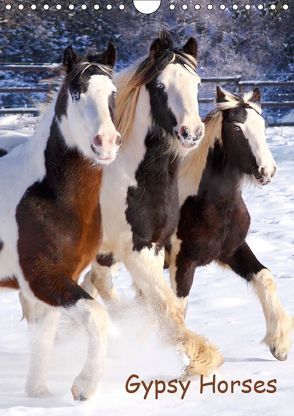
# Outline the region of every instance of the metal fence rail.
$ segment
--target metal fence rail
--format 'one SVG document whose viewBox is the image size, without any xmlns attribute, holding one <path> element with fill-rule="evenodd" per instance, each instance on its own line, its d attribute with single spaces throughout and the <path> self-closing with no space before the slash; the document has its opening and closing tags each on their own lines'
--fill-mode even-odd
<svg viewBox="0 0 294 416">
<path fill-rule="evenodd" d="M 60 64 L 52 64 L 46 63 L 48 64 L 0 64 L 0 71 L 19 72 L 36 72 L 55 71 L 59 71 L 61 67 Z"/>
<path fill-rule="evenodd" d="M 200 82 L 213 84 L 222 83 L 231 83 L 235 85 L 238 92 L 242 93 L 246 87 L 252 87 L 256 86 L 269 88 L 269 87 L 286 89 L 294 87 L 294 80 L 243 80 L 240 74 L 236 76 L 210 77 L 203 77 Z M 49 72 L 57 74 L 60 72 L 61 66 L 58 64 L 51 64 L 0 64 L 0 72 L 18 72 L 47 73 Z M 26 94 L 43 93 L 47 94 L 53 89 L 56 82 L 49 83 L 42 83 L 44 84 L 30 87 L 0 87 L 0 94 Z M 10 108 L 0 108 L 0 115 L 7 114 L 20 114 L 27 113 L 36 115 L 40 112 L 37 108 L 31 107 L 14 107 Z M 262 103 L 262 108 L 294 109 L 294 101 L 290 100 L 285 101 L 267 101 Z M 268 124 L 271 126 L 294 126 L 294 121 L 286 121 L 278 120 Z M 214 102 L 214 97 L 209 97 L 207 98 L 200 98 L 198 102 L 205 104 L 210 104 Z"/>
</svg>

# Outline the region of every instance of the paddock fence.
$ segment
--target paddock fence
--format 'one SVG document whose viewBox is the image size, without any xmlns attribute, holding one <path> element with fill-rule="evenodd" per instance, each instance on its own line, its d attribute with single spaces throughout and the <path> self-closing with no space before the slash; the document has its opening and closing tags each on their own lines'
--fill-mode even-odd
<svg viewBox="0 0 294 416">
<path fill-rule="evenodd" d="M 58 76 L 60 73 L 60 65 L 56 64 L 0 64 L 0 98 L 2 94 L 37 94 L 41 93 L 49 95 L 57 87 L 57 80 L 54 81 L 54 75 Z M 294 109 L 294 80 L 245 80 L 239 75 L 235 76 L 205 77 L 201 78 L 201 84 L 208 84 L 209 88 L 202 89 L 199 99 L 199 103 L 211 107 L 215 100 L 213 96 L 216 84 L 226 85 L 230 85 L 230 91 L 238 93 L 242 93 L 250 88 L 259 87 L 263 89 L 272 89 L 279 100 L 271 101 L 273 100 L 262 101 L 262 107 L 267 110 L 288 110 L 289 112 Z M 1 87 L 1 74 L 6 72 L 13 73 L 33 73 L 35 76 L 40 74 L 40 80 L 36 81 L 34 86 L 23 86 L 19 87 L 11 86 L 7 86 Z M 15 114 L 26 114 L 38 115 L 39 111 L 35 106 L 25 106 L 19 107 L 0 107 L 0 115 Z M 270 126 L 294 126 L 294 121 L 293 117 L 284 117 L 280 120 L 275 118 L 267 124 Z M 51 74 L 53 81 L 42 81 L 42 73 Z M 211 96 L 207 95 L 210 91 Z"/>
</svg>

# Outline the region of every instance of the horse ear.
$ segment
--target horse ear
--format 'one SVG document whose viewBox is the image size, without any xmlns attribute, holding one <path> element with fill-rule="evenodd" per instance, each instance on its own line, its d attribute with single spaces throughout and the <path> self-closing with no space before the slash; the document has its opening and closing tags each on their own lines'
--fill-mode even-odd
<svg viewBox="0 0 294 416">
<path fill-rule="evenodd" d="M 257 87 L 253 89 L 252 95 L 249 100 L 249 101 L 253 103 L 260 104 L 261 102 L 261 93 L 259 88 Z"/>
<path fill-rule="evenodd" d="M 116 55 L 117 57 L 116 49 L 113 43 L 112 42 L 108 42 L 108 46 L 106 50 L 100 57 L 100 62 L 104 65 L 111 66 L 109 67 L 114 67 L 114 66 L 116 62 Z"/>
<path fill-rule="evenodd" d="M 216 102 L 218 103 L 227 102 L 228 100 L 226 99 L 226 95 L 227 95 L 225 90 L 224 90 L 219 86 L 217 86 L 216 89 Z"/>
<path fill-rule="evenodd" d="M 63 56 L 63 65 L 65 68 L 67 73 L 71 72 L 71 71 L 76 64 L 80 61 L 80 58 L 71 45 L 69 45 L 69 46 L 65 48 Z"/>
<path fill-rule="evenodd" d="M 198 47 L 196 39 L 194 37 L 190 37 L 186 43 L 182 48 L 185 53 L 190 55 L 197 59 L 198 51 Z"/>
<path fill-rule="evenodd" d="M 151 45 L 150 50 L 150 57 L 154 59 L 155 59 L 160 56 L 161 53 L 167 50 L 172 50 L 173 48 L 173 39 L 170 32 L 166 29 L 162 29 L 160 32 L 159 37 L 154 40 Z"/>
<path fill-rule="evenodd" d="M 161 43 L 159 37 L 152 42 L 150 49 L 150 57 L 155 59 L 160 55 L 161 47 Z"/>
</svg>

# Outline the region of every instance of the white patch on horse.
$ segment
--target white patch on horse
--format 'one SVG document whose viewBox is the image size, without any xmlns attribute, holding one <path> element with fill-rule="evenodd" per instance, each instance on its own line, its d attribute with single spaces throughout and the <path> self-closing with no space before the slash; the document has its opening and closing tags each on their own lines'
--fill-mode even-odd
<svg viewBox="0 0 294 416">
<path fill-rule="evenodd" d="M 196 132 L 202 130 L 202 135 L 204 132 L 204 126 L 199 116 L 198 95 L 198 88 L 200 83 L 200 79 L 196 72 L 192 72 L 189 68 L 178 63 L 175 64 L 171 63 L 165 69 L 158 77 L 158 82 L 163 84 L 168 97 L 168 104 L 170 109 L 175 116 L 177 121 L 176 130 L 180 136 L 181 127 L 185 126 L 192 135 Z M 181 140 L 181 145 L 179 145 L 177 151 L 185 155 L 189 152 L 183 145 L 184 140 Z M 191 137 L 191 142 L 195 148 L 199 145 L 200 141 L 199 139 L 195 144 Z"/>
<path fill-rule="evenodd" d="M 72 316 L 72 312 L 75 319 L 85 328 L 86 332 L 90 335 L 89 338 L 87 358 L 82 370 L 73 382 L 72 393 L 75 400 L 84 400 L 90 398 L 95 393 L 99 381 L 103 373 L 106 360 L 107 342 L 107 338 L 109 323 L 109 318 L 105 309 L 94 300 L 89 300 L 81 299 L 72 307 L 68 311 Z"/>
<path fill-rule="evenodd" d="M 265 123 L 263 118 L 257 113 L 255 109 L 246 108 L 247 116 L 245 123 L 235 123 L 241 128 L 244 135 L 248 140 L 252 151 L 257 163 L 259 172 L 263 174 L 265 182 L 270 181 L 276 170 L 276 165 L 273 157 L 270 151 L 266 142 L 265 129 Z"/>
<path fill-rule="evenodd" d="M 72 148 L 76 147 L 87 157 L 101 164 L 107 164 L 111 162 L 115 159 L 119 146 L 115 144 L 116 140 L 119 135 L 115 128 L 110 116 L 108 99 L 116 90 L 111 79 L 104 75 L 91 75 L 86 94 L 81 93 L 79 100 L 74 101 L 69 94 L 67 106 L 67 115 L 63 115 L 59 124 L 67 145 Z M 99 148 L 99 155 L 93 152 L 93 146 L 97 147 L 93 141 L 97 134 L 101 136 L 102 142 Z"/>
<path fill-rule="evenodd" d="M 263 342 L 268 345 L 272 353 L 277 359 L 282 360 L 287 359 L 287 355 L 291 344 L 291 332 L 293 328 L 293 318 L 289 316 L 283 307 L 277 295 L 276 288 L 276 284 L 272 275 L 268 269 L 263 269 L 253 277 L 253 286 L 261 304 L 266 322 L 266 335 Z"/>
</svg>

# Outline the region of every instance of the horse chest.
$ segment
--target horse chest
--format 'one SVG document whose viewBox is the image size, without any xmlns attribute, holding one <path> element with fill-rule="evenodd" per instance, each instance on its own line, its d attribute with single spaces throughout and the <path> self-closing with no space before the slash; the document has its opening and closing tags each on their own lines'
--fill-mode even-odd
<svg viewBox="0 0 294 416">
<path fill-rule="evenodd" d="M 132 230 L 134 250 L 140 250 L 146 247 L 151 247 L 152 243 L 157 243 L 160 247 L 164 245 L 167 239 L 171 236 L 175 229 L 177 224 L 179 213 L 178 180 L 177 182 L 178 162 L 174 156 L 169 153 L 161 155 L 162 149 L 156 147 L 147 149 L 145 156 L 143 160 L 139 165 L 135 175 L 138 186 L 133 186 L 128 188 L 126 201 L 127 207 L 125 214 L 128 222 Z"/>
<path fill-rule="evenodd" d="M 24 195 L 17 208 L 16 216 L 19 232 L 18 248 L 20 263 L 25 276 L 28 281 L 33 280 L 40 272 L 49 275 L 61 275 L 76 280 L 81 272 L 94 258 L 101 238 L 101 218 L 99 202 L 99 192 L 101 177 L 101 172 L 90 172 L 79 171 L 77 162 L 75 168 L 75 176 L 70 168 L 64 178 L 70 178 L 70 183 L 59 181 L 60 189 L 55 189 L 53 195 L 45 176 L 43 182 L 34 184 Z"/>
<path fill-rule="evenodd" d="M 215 146 L 214 150 L 210 151 L 207 158 L 206 166 L 203 172 L 197 195 L 192 196 L 188 196 L 181 208 L 180 219 L 178 227 L 178 237 L 182 240 L 185 251 L 201 265 L 207 264 L 223 255 L 232 255 L 245 239 L 250 225 L 250 217 L 241 195 L 239 188 L 239 176 L 235 175 L 231 167 L 226 163 L 222 147 Z"/>
<path fill-rule="evenodd" d="M 240 245 L 244 240 L 248 231 L 250 219 L 247 209 L 242 199 L 238 199 L 234 202 L 222 197 L 218 199 L 214 200 L 207 199 L 203 196 L 190 196 L 186 200 L 181 209 L 177 233 L 177 237 L 182 241 L 183 248 L 188 255 L 196 261 L 200 265 L 205 265 L 225 254 L 226 255 L 232 254 Z"/>
</svg>

